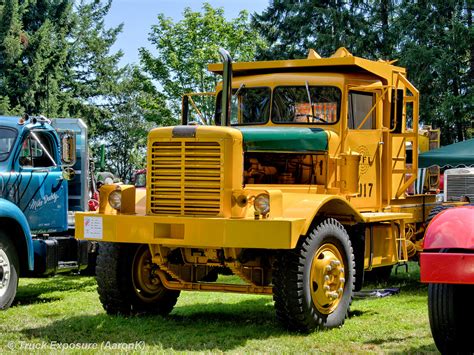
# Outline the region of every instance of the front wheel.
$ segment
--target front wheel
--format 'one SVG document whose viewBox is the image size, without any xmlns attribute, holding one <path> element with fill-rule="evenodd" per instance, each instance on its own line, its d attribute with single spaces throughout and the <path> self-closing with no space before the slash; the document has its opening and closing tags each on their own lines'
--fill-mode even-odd
<svg viewBox="0 0 474 355">
<path fill-rule="evenodd" d="M 10 240 L 4 233 L 0 231 L 0 310 L 4 310 L 10 307 L 15 297 L 18 286 L 18 279 L 19 263 L 16 250 L 13 244 Z"/>
<path fill-rule="evenodd" d="M 441 353 L 470 353 L 474 352 L 474 343 L 472 340 L 472 321 L 474 318 L 474 305 L 472 301 L 474 294 L 474 285 L 442 284 L 429 284 L 428 289 L 428 299 L 429 317 L 432 334 L 436 345 Z"/>
<path fill-rule="evenodd" d="M 165 315 L 170 313 L 177 301 L 180 291 L 166 289 L 155 272 L 159 267 L 152 263 L 152 258 L 148 245 L 144 245 L 113 243 L 101 243 L 98 254 L 96 272 L 99 297 L 107 314 L 117 314 L 128 315 L 146 313 Z"/>
<path fill-rule="evenodd" d="M 277 258 L 273 275 L 273 282 L 274 298 L 277 317 L 283 325 L 292 330 L 308 332 L 318 328 L 332 328 L 341 326 L 347 317 L 352 300 L 355 278 L 355 266 L 353 252 L 349 237 L 345 229 L 337 220 L 330 218 L 320 223 L 294 250 L 281 252 Z"/>
</svg>

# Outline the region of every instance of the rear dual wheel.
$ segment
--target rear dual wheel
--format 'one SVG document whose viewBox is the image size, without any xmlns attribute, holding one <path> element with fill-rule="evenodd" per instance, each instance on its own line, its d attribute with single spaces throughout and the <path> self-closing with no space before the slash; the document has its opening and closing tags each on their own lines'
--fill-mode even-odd
<svg viewBox="0 0 474 355">
<path fill-rule="evenodd" d="M 282 252 L 277 258 L 273 278 L 274 299 L 277 317 L 283 325 L 292 330 L 308 332 L 318 328 L 323 329 L 341 326 L 347 317 L 352 299 L 355 279 L 355 266 L 353 252 L 349 237 L 345 229 L 337 220 L 330 218 L 320 223 L 294 250 Z"/>
</svg>

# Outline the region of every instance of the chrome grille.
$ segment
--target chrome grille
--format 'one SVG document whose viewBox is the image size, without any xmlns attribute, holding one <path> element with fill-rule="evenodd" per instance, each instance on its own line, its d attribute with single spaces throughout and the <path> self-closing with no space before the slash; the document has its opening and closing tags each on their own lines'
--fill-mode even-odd
<svg viewBox="0 0 474 355">
<path fill-rule="evenodd" d="M 445 187 L 447 195 L 447 201 L 458 201 L 463 196 L 468 196 L 473 202 L 474 196 L 474 174 L 448 174 L 447 177 L 447 186 Z"/>
<path fill-rule="evenodd" d="M 152 143 L 151 171 L 150 202 L 150 210 L 152 214 L 169 215 L 202 215 L 211 216 L 219 214 L 221 197 L 223 189 L 221 147 L 220 142 L 210 141 L 162 141 Z"/>
</svg>

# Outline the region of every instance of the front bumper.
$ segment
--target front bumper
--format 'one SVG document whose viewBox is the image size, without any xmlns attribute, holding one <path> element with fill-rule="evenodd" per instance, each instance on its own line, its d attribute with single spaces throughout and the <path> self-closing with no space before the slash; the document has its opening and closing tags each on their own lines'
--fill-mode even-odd
<svg viewBox="0 0 474 355">
<path fill-rule="evenodd" d="M 76 213 L 76 238 L 96 241 L 150 244 L 157 244 L 167 246 L 213 248 L 254 248 L 277 249 L 291 249 L 295 247 L 302 232 L 305 220 L 300 218 L 263 219 L 257 220 L 248 218 L 238 219 L 191 217 L 175 217 L 132 215 L 112 215 L 92 213 Z"/>
<path fill-rule="evenodd" d="M 459 284 L 474 284 L 474 254 L 462 253 L 450 253 L 422 252 L 420 258 L 420 271 L 421 281 L 425 283 L 436 283 Z"/>
</svg>

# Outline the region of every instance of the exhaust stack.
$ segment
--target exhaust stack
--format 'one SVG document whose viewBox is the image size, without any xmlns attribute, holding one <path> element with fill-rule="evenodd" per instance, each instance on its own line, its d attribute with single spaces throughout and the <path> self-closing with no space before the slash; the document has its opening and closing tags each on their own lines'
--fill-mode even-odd
<svg viewBox="0 0 474 355">
<path fill-rule="evenodd" d="M 221 121 L 221 125 L 230 126 L 231 110 L 232 84 L 232 59 L 228 51 L 224 49 L 220 48 L 219 53 L 222 59 L 223 63 L 223 78 L 222 97 L 221 108 L 222 106 Z"/>
</svg>

